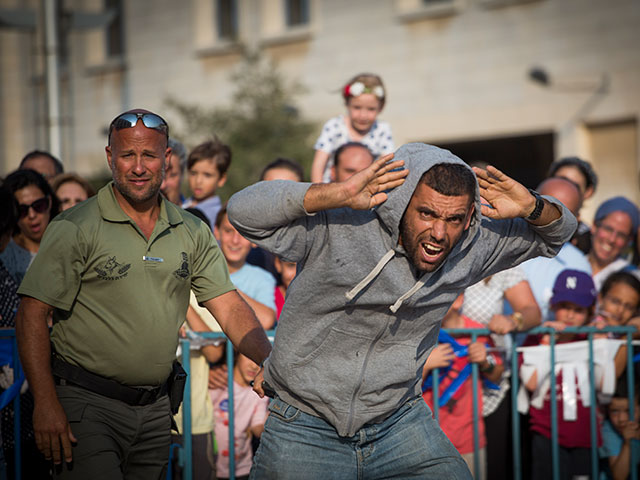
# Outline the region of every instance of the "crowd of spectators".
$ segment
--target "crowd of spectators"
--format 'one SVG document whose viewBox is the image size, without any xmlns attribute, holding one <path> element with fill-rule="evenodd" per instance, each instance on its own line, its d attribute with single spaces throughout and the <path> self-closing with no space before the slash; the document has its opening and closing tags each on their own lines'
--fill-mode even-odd
<svg viewBox="0 0 640 480">
<path fill-rule="evenodd" d="M 507 402 L 511 376 L 519 374 L 531 395 L 527 417 L 531 427 L 532 478 L 548 477 L 550 465 L 549 390 L 549 367 L 528 363 L 529 353 L 522 354 L 520 372 L 511 372 L 511 352 L 520 346 L 548 346 L 551 334 L 527 336 L 526 331 L 541 325 L 557 330 L 555 344 L 578 344 L 585 335 L 561 332 L 568 326 L 640 326 L 640 274 L 638 268 L 640 214 L 637 205 L 622 196 L 610 198 L 600 204 L 593 219 L 580 218 L 582 203 L 593 195 L 597 187 L 597 174 L 588 162 L 574 156 L 555 161 L 537 191 L 561 200 L 581 221 L 574 237 L 555 258 L 537 258 L 488 278 L 462 292 L 443 320 L 442 328 L 484 328 L 491 332 L 472 343 L 468 336 L 442 342 L 434 349 L 423 371 L 426 383 L 435 368 L 444 373 L 441 391 L 447 389 L 470 363 L 478 364 L 480 372 L 478 407 L 480 449 L 474 452 L 472 425 L 471 378 L 464 380 L 440 408 L 440 425 L 474 471 L 474 463 L 481 465 L 474 478 L 510 478 L 512 404 Z M 238 233 L 229 221 L 224 203 L 217 193 L 233 166 L 231 149 L 216 137 L 189 150 L 173 137 L 168 141 L 172 153 L 161 190 L 167 199 L 191 212 L 212 228 L 236 289 L 253 310 L 265 330 L 274 329 L 286 297 L 286 290 L 295 277 L 297 266 L 256 247 Z M 18 170 L 7 175 L 1 187 L 3 205 L 0 220 L 0 326 L 12 329 L 18 302 L 16 290 L 35 255 L 49 222 L 58 212 L 75 206 L 96 193 L 88 181 L 76 174 L 63 172 L 62 163 L 47 152 L 35 151 L 25 155 Z M 557 376 L 563 476 L 589 474 L 591 444 L 596 441 L 601 451 L 603 468 L 611 478 L 628 478 L 630 443 L 640 440 L 638 419 L 629 419 L 625 374 L 626 347 L 617 342 L 610 360 L 615 363 L 614 388 L 600 396 L 597 438 L 591 439 L 584 400 L 588 393 L 580 390 L 577 414 L 566 413 L 567 395 L 583 387 L 581 372 L 568 379 L 569 369 Z M 212 315 L 198 304 L 193 293 L 181 335 L 192 340 L 191 363 L 192 426 L 194 478 L 226 478 L 229 474 L 227 373 L 223 341 L 198 338 L 197 332 L 221 331 Z M 348 115 L 329 119 L 317 141 L 311 174 L 312 181 L 343 181 L 394 148 L 389 125 L 376 119 L 385 102 L 383 81 L 375 75 L 363 74 L 350 79 L 343 91 Z M 234 385 L 236 478 L 248 476 L 253 452 L 267 414 L 267 402 L 253 393 L 249 385 L 259 366 L 235 351 Z M 27 388 L 21 395 L 23 475 L 27 478 L 46 478 L 48 467 L 35 447 L 30 419 L 34 403 Z M 280 157 L 266 165 L 260 180 L 304 181 L 303 169 L 297 161 Z M 13 411 L 10 404 L 2 410 L 2 440 L 7 473 L 12 476 L 15 441 L 12 434 Z M 433 406 L 433 387 L 425 387 L 425 400 Z M 178 413 L 175 441 L 180 442 L 181 413 Z M 616 341 L 617 334 L 605 333 L 597 338 Z M 460 346 L 466 347 L 464 356 L 456 353 Z M 606 359 L 595 360 L 606 370 Z M 180 468 L 174 468 L 174 478 L 180 477 Z"/>
</svg>

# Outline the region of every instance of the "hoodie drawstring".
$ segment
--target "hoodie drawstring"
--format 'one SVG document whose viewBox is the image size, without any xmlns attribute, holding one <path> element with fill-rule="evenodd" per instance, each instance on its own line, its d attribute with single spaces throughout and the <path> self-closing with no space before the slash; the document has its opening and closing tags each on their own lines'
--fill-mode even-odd
<svg viewBox="0 0 640 480">
<path fill-rule="evenodd" d="M 347 300 L 352 300 L 379 274 L 387 263 L 394 257 L 395 253 L 394 249 L 390 249 L 379 261 L 369 274 L 352 289 L 346 293 Z M 426 284 L 425 283 L 424 276 L 416 282 L 411 289 L 410 289 L 400 297 L 397 300 L 389 309 L 395 314 L 405 300 L 410 297 Z"/>
<path fill-rule="evenodd" d="M 415 283 L 414 286 L 405 293 L 400 297 L 398 299 L 391 307 L 390 305 L 390 310 L 395 314 L 405 300 L 410 297 L 426 284 L 426 282 L 423 277 Z"/>
<path fill-rule="evenodd" d="M 390 249 L 380 260 L 376 266 L 372 270 L 368 275 L 351 290 L 348 292 L 346 294 L 347 299 L 351 300 L 367 286 L 380 272 L 384 267 L 391 259 L 395 254 L 394 250 Z"/>
</svg>

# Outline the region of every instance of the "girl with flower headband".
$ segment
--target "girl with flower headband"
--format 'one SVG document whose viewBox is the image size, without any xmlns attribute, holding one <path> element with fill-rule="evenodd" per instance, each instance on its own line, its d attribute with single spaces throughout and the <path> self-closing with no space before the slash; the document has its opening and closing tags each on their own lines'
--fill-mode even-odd
<svg viewBox="0 0 640 480">
<path fill-rule="evenodd" d="M 340 115 L 327 121 L 314 147 L 316 151 L 311 170 L 311 179 L 313 183 L 329 182 L 331 167 L 333 163 L 332 154 L 342 145 L 349 142 L 360 142 L 367 146 L 376 157 L 394 151 L 391 129 L 388 123 L 377 121 L 377 117 L 384 107 L 386 98 L 386 91 L 380 77 L 373 74 L 359 74 L 352 78 L 342 89 L 342 93 L 347 109 L 347 115 Z"/>
</svg>

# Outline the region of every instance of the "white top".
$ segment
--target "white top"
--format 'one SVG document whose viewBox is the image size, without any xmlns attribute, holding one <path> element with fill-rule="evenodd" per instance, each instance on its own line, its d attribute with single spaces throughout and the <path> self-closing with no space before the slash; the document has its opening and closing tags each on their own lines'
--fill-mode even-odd
<svg viewBox="0 0 640 480">
<path fill-rule="evenodd" d="M 348 142 L 357 141 L 350 136 L 348 128 L 343 115 L 339 115 L 328 120 L 324 125 L 321 133 L 315 144 L 314 149 L 323 151 L 332 155 L 341 146 Z M 391 126 L 386 122 L 382 122 L 376 120 L 368 132 L 359 142 L 367 146 L 371 151 L 375 157 L 393 152 L 395 149 L 392 137 Z M 323 181 L 330 182 L 330 170 L 333 165 L 333 158 L 331 157 L 324 168 Z"/>
</svg>

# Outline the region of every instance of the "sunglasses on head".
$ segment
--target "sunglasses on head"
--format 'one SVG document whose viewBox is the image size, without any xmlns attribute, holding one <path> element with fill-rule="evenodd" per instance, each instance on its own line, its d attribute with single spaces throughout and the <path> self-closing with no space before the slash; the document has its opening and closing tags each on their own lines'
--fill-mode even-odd
<svg viewBox="0 0 640 480">
<path fill-rule="evenodd" d="M 165 120 L 158 115 L 151 113 L 139 113 L 124 113 L 115 118 L 111 123 L 109 129 L 109 140 L 111 135 L 111 134 L 114 129 L 118 131 L 127 128 L 133 128 L 140 119 L 146 128 L 153 129 L 162 133 L 168 137 L 168 126 Z"/>
<path fill-rule="evenodd" d="M 50 196 L 46 196 L 34 201 L 28 205 L 22 204 L 18 204 L 18 214 L 19 220 L 27 216 L 28 216 L 30 207 L 34 212 L 39 213 L 43 213 L 47 211 L 50 207 Z"/>
</svg>

